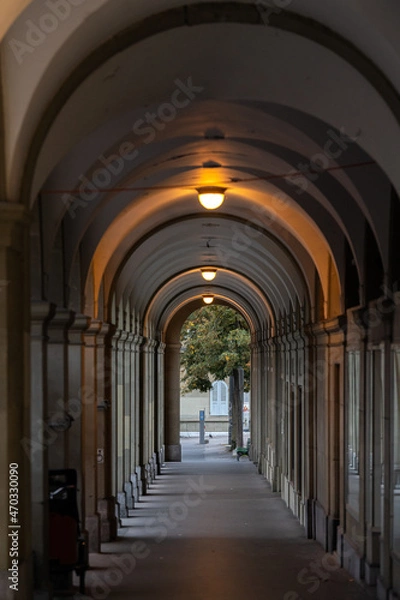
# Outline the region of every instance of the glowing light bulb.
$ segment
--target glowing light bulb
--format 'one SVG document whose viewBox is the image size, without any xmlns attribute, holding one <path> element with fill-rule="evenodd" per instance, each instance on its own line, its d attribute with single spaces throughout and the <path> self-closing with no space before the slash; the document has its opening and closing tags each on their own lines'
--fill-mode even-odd
<svg viewBox="0 0 400 600">
<path fill-rule="evenodd" d="M 212 281 L 216 276 L 217 271 L 216 269 L 208 268 L 202 268 L 201 271 L 202 277 L 207 281 Z"/>
<path fill-rule="evenodd" d="M 197 189 L 198 194 L 198 198 L 201 205 L 208 210 L 214 210 L 220 207 L 224 201 L 225 197 L 225 193 L 226 189 L 213 186 L 210 186 L 201 188 Z"/>
</svg>

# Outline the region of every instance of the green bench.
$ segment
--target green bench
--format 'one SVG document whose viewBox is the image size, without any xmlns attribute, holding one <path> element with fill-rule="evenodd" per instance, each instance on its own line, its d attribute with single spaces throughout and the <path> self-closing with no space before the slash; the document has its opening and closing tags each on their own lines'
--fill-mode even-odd
<svg viewBox="0 0 400 600">
<path fill-rule="evenodd" d="M 237 447 L 236 452 L 236 456 L 238 462 L 240 458 L 242 456 L 249 456 L 250 443 L 250 439 L 249 439 L 246 447 Z"/>
</svg>

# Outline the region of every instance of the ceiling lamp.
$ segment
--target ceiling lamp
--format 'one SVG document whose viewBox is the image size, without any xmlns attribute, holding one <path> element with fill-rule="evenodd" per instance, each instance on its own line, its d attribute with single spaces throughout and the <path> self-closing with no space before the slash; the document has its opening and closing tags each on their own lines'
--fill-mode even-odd
<svg viewBox="0 0 400 600">
<path fill-rule="evenodd" d="M 203 301 L 204 303 L 209 305 L 210 303 L 211 305 L 214 299 L 214 296 L 211 294 L 204 294 L 202 295 Z"/>
<path fill-rule="evenodd" d="M 201 205 L 208 210 L 212 210 L 216 209 L 220 207 L 224 201 L 226 188 L 222 188 L 214 186 L 208 186 L 197 189 L 198 194 L 198 198 Z"/>
<path fill-rule="evenodd" d="M 201 271 L 202 277 L 207 281 L 211 281 L 216 277 L 217 269 L 207 268 L 202 268 Z"/>
</svg>

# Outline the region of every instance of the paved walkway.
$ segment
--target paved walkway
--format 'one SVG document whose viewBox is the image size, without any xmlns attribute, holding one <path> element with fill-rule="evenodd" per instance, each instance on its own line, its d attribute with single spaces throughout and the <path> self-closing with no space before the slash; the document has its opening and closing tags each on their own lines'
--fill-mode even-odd
<svg viewBox="0 0 400 600">
<path fill-rule="evenodd" d="M 149 494 L 138 504 L 133 517 L 125 520 L 117 542 L 103 545 L 103 555 L 91 555 L 92 570 L 87 573 L 87 593 L 93 598 L 115 600 L 359 600 L 375 596 L 360 586 L 344 571 L 336 566 L 317 543 L 306 539 L 302 528 L 276 493 L 272 493 L 268 484 L 257 472 L 253 464 L 244 456 L 237 462 L 227 450 L 221 438 L 213 438 L 208 445 L 200 446 L 197 439 L 183 439 L 183 463 L 166 463 L 162 473 L 152 485 Z"/>
</svg>

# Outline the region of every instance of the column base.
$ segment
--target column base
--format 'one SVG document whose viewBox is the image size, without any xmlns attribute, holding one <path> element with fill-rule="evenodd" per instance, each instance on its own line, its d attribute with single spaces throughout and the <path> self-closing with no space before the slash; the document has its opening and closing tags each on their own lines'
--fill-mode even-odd
<svg viewBox="0 0 400 600">
<path fill-rule="evenodd" d="M 85 528 L 87 532 L 88 536 L 88 551 L 91 553 L 100 553 L 100 516 L 97 514 L 89 516 L 85 518 Z"/>
<path fill-rule="evenodd" d="M 343 534 L 340 534 L 338 544 L 338 549 L 341 566 L 345 569 L 359 582 L 364 579 L 364 559 L 360 556 L 355 548 Z"/>
<path fill-rule="evenodd" d="M 338 528 L 340 523 L 339 519 L 333 517 L 328 515 L 327 520 L 327 546 L 326 550 L 331 553 L 335 552 L 337 547 L 338 537 Z"/>
<path fill-rule="evenodd" d="M 182 460 L 182 451 L 181 444 L 173 444 L 171 445 L 166 445 L 165 448 L 165 458 L 166 462 L 181 462 Z"/>
<path fill-rule="evenodd" d="M 112 497 L 98 500 L 98 512 L 100 516 L 100 538 L 101 542 L 109 542 L 115 540 L 117 536 L 117 520 L 115 516 L 115 499 Z"/>
<path fill-rule="evenodd" d="M 126 507 L 129 515 L 129 511 L 134 509 L 134 502 L 133 489 L 131 481 L 127 482 L 125 482 L 124 486 L 124 490 L 126 501 Z"/>
<path fill-rule="evenodd" d="M 150 474 L 151 482 L 154 482 L 155 478 L 156 480 L 157 470 L 157 456 L 155 452 L 149 462 L 150 468 Z"/>
<path fill-rule="evenodd" d="M 135 473 L 131 475 L 130 479 L 132 486 L 132 492 L 134 503 L 138 502 L 139 500 L 139 485 L 138 481 L 139 481 L 138 475 Z"/>
<path fill-rule="evenodd" d="M 381 557 L 380 553 L 381 547 L 381 533 L 380 529 L 372 527 L 368 524 L 366 535 L 366 546 L 365 569 L 365 580 L 368 585 L 376 585 L 378 577 L 380 573 L 380 563 Z"/>
<path fill-rule="evenodd" d="M 364 565 L 365 571 L 365 581 L 368 585 L 372 586 L 376 586 L 377 584 L 378 577 L 380 572 L 379 566 L 371 565 L 366 560 Z"/>
<path fill-rule="evenodd" d="M 377 584 L 377 596 L 378 600 L 388 600 L 389 592 L 381 577 L 378 577 Z"/>
<path fill-rule="evenodd" d="M 156 474 L 159 475 L 161 474 L 161 469 L 164 462 L 164 447 L 163 447 L 159 450 L 161 451 L 156 452 Z"/>
<path fill-rule="evenodd" d="M 314 539 L 315 524 L 314 520 L 313 505 L 313 501 L 308 498 L 304 500 L 304 524 L 306 535 L 308 539 Z"/>
<path fill-rule="evenodd" d="M 316 501 L 313 501 L 314 506 L 315 530 L 315 538 L 321 545 L 325 551 L 327 551 L 328 543 L 328 518 L 324 509 L 320 503 Z"/>
<path fill-rule="evenodd" d="M 149 463 L 145 465 L 141 465 L 140 470 L 140 494 L 142 495 L 146 495 L 151 483 L 151 470 L 150 463 Z"/>
<path fill-rule="evenodd" d="M 117 496 L 116 509 L 116 515 L 118 520 L 121 521 L 121 519 L 128 518 L 128 512 L 125 492 L 118 492 Z"/>
<path fill-rule="evenodd" d="M 137 466 L 136 471 L 136 480 L 137 490 L 138 502 L 140 499 L 141 495 L 143 495 L 142 475 L 142 468 L 141 466 Z"/>
</svg>

